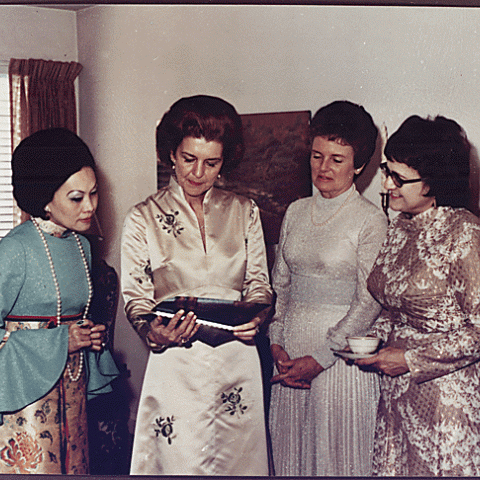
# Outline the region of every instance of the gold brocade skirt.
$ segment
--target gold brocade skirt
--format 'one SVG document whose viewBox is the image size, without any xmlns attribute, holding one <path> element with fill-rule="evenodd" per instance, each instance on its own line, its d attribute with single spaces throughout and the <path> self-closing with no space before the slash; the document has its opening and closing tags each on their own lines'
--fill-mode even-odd
<svg viewBox="0 0 480 480">
<path fill-rule="evenodd" d="M 89 474 L 87 421 L 86 410 L 86 381 L 85 368 L 78 381 L 74 382 L 70 379 L 66 367 L 62 376 L 59 380 L 45 396 L 18 411 L 3 414 L 3 423 L 0 427 L 0 474 Z M 55 318 L 51 319 L 21 320 L 17 317 L 10 317 L 5 320 L 7 333 L 4 340 L 8 341 L 8 333 L 19 329 L 55 328 Z M 73 376 L 79 369 L 80 353 L 76 352 L 67 356 Z M 81 316 L 62 317 L 62 324 L 68 324 L 78 320 Z"/>
</svg>

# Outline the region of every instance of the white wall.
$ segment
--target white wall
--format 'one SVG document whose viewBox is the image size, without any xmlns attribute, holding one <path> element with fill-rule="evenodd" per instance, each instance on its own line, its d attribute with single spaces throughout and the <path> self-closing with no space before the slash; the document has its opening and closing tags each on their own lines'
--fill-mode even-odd
<svg viewBox="0 0 480 480">
<path fill-rule="evenodd" d="M 77 60 L 76 16 L 75 12 L 36 7 L 0 5 L 0 60 L 8 60 L 12 58 L 31 58 L 69 62 Z"/>
<path fill-rule="evenodd" d="M 392 133 L 409 114 L 441 114 L 456 119 L 465 129 L 476 148 L 480 145 L 480 48 L 480 9 L 473 8 L 319 6 L 233 6 L 103 5 L 77 13 L 79 61 L 85 66 L 80 78 L 81 134 L 93 150 L 102 172 L 100 217 L 107 237 L 109 252 L 107 259 L 119 272 L 120 235 L 123 219 L 129 207 L 156 190 L 154 133 L 156 124 L 170 104 L 182 96 L 203 93 L 221 96 L 235 105 L 240 113 L 315 109 L 336 99 L 348 99 L 365 106 L 379 126 L 384 122 Z M 120 303 L 115 342 L 117 351 L 128 364 L 135 395 L 139 392 L 146 355 L 145 350 L 123 315 Z M 379 204 L 379 181 L 376 176 L 366 192 L 367 197 Z"/>
</svg>

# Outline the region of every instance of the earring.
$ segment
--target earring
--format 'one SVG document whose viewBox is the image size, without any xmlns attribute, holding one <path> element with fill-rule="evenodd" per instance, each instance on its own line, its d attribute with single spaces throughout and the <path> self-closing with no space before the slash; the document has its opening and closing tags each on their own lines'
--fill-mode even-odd
<svg viewBox="0 0 480 480">
<path fill-rule="evenodd" d="M 48 205 L 46 206 L 45 206 L 44 210 L 49 213 L 50 213 L 50 209 Z"/>
</svg>

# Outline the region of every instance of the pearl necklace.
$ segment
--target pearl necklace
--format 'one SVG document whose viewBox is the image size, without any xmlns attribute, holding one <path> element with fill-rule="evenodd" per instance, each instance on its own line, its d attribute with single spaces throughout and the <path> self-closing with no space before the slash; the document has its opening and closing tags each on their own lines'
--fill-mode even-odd
<svg viewBox="0 0 480 480">
<path fill-rule="evenodd" d="M 60 289 L 54 266 L 54 265 L 50 250 L 44 234 L 36 219 L 32 218 L 31 220 L 42 240 L 49 263 L 57 298 L 56 311 L 57 325 L 60 325 L 61 321 L 61 310 L 62 306 Z M 72 233 L 77 243 L 84 267 L 86 274 L 88 289 L 88 297 L 83 316 L 83 320 L 84 322 L 87 318 L 93 294 L 93 287 L 87 260 L 83 247 L 77 233 L 72 231 Z M 80 349 L 79 368 L 75 376 L 73 374 L 69 363 L 67 363 L 67 372 L 69 377 L 72 382 L 76 382 L 79 380 L 83 370 L 83 351 Z"/>
<path fill-rule="evenodd" d="M 336 212 L 324 221 L 319 223 L 316 223 L 314 219 L 315 199 L 313 196 L 312 199 L 311 206 L 312 204 L 311 213 L 311 218 L 313 225 L 318 226 L 322 226 L 326 224 L 336 217 L 337 215 L 343 208 L 347 203 L 354 193 L 355 192 L 355 188 L 353 188 L 349 195 L 347 197 L 344 201 L 336 211 Z"/>
</svg>

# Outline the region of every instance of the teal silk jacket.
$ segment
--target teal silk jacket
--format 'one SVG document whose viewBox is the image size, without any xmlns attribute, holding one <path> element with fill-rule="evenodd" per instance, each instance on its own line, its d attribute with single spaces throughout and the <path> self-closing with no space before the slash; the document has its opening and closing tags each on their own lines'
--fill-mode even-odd
<svg viewBox="0 0 480 480">
<path fill-rule="evenodd" d="M 43 397 L 56 383 L 64 372 L 68 356 L 68 325 L 61 325 L 51 329 L 28 329 L 13 331 L 0 348 L 0 425 L 2 413 L 16 411 Z M 32 222 L 28 221 L 11 230 L 0 242 L 0 341 L 5 333 L 5 316 L 55 317 L 57 299 L 52 275 L 43 243 Z M 83 312 L 88 296 L 88 284 L 78 245 L 72 234 L 59 238 L 45 233 L 60 288 L 63 315 L 76 315 Z M 112 390 L 110 384 L 118 375 L 118 370 L 109 351 L 95 352 L 86 350 L 85 365 L 88 380 L 87 395 L 89 399 Z M 91 265 L 90 245 L 85 237 L 80 236 L 87 259 Z"/>
</svg>

